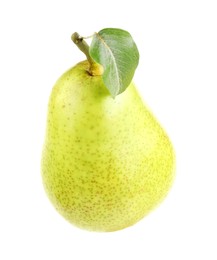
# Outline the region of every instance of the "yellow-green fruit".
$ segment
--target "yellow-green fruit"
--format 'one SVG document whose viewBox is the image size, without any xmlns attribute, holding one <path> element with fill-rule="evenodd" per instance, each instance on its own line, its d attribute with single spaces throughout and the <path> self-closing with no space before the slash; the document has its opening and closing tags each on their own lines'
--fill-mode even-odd
<svg viewBox="0 0 217 260">
<path fill-rule="evenodd" d="M 103 82 L 101 76 L 90 76 L 88 72 L 88 63 L 84 61 L 67 71 L 56 83 L 52 91 L 49 103 L 46 137 L 42 157 L 42 175 L 44 186 L 49 198 L 57 210 L 69 221 L 75 225 L 82 228 L 95 231 L 113 231 L 122 229 L 136 223 L 154 208 L 166 195 L 173 181 L 174 155 L 170 141 L 164 131 L 144 104 L 137 92 L 133 82 L 124 92 L 113 99 L 110 95 Z"/>
</svg>

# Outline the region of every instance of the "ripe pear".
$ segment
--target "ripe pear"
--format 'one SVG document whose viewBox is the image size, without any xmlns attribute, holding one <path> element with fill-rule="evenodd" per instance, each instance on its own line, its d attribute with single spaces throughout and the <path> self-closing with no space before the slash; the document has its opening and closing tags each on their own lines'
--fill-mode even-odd
<svg viewBox="0 0 217 260">
<path fill-rule="evenodd" d="M 83 61 L 67 71 L 59 79 L 53 88 L 49 102 L 46 136 L 42 156 L 42 176 L 45 189 L 50 200 L 60 214 L 70 222 L 79 227 L 93 231 L 116 231 L 132 225 L 140 220 L 161 202 L 167 194 L 171 186 L 174 176 L 174 152 L 169 138 L 145 104 L 139 95 L 133 82 L 122 94 L 112 98 L 105 86 L 101 76 L 91 76 L 88 72 L 88 61 Z"/>
</svg>

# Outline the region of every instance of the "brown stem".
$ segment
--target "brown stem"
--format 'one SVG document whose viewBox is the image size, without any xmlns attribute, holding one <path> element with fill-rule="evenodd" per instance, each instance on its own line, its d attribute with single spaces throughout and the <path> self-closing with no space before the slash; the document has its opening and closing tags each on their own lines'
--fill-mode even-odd
<svg viewBox="0 0 217 260">
<path fill-rule="evenodd" d="M 83 37 L 82 37 L 76 32 L 72 34 L 71 38 L 72 40 L 83 53 L 85 54 L 88 61 L 90 65 L 89 70 L 90 75 L 94 76 L 98 75 L 102 75 L 103 74 L 103 70 L 102 66 L 94 61 L 91 57 L 89 53 L 89 46 L 86 42 Z"/>
</svg>

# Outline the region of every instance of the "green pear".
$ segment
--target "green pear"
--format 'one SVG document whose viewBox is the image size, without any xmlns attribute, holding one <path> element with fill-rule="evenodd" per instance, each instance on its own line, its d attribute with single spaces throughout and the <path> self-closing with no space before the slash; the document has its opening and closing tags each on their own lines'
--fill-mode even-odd
<svg viewBox="0 0 217 260">
<path fill-rule="evenodd" d="M 42 156 L 42 176 L 45 189 L 50 200 L 60 214 L 70 222 L 79 227 L 93 231 L 116 231 L 132 225 L 140 220 L 159 204 L 166 196 L 171 186 L 174 176 L 174 152 L 169 138 L 145 104 L 136 89 L 133 83 L 121 94 L 112 98 L 104 84 L 101 75 L 92 76 L 88 72 L 89 62 L 84 60 L 63 74 L 56 83 L 52 91 L 49 102 L 46 136 Z"/>
</svg>

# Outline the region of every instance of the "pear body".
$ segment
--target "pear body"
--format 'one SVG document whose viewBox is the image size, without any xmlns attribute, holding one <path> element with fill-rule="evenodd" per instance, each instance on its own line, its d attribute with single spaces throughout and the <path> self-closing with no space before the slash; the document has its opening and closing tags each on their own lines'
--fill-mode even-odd
<svg viewBox="0 0 217 260">
<path fill-rule="evenodd" d="M 160 203 L 169 191 L 174 175 L 174 154 L 172 146 L 166 134 L 139 96 L 133 82 L 124 92 L 113 99 L 104 85 L 101 76 L 90 76 L 87 71 L 89 64 L 85 60 L 64 73 L 56 83 L 52 91 L 49 102 L 46 135 L 42 157 L 42 178 L 45 189 L 50 200 L 61 215 L 78 227 L 94 231 L 116 231 L 132 225 L 141 219 Z"/>
</svg>

